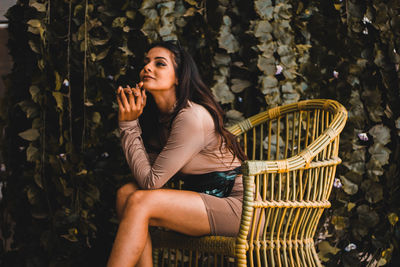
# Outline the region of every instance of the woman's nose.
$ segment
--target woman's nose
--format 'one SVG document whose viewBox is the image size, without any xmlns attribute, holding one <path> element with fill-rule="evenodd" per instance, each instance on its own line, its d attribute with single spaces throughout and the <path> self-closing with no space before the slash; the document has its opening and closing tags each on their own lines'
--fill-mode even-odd
<svg viewBox="0 0 400 267">
<path fill-rule="evenodd" d="M 143 68 L 144 71 L 147 72 L 151 72 L 151 66 L 149 62 L 148 64 L 146 64 Z"/>
</svg>

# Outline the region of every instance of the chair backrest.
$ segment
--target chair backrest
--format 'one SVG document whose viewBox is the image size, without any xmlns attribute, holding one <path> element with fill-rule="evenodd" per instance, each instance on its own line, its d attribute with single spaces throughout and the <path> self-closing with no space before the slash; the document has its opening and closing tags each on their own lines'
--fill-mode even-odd
<svg viewBox="0 0 400 267">
<path fill-rule="evenodd" d="M 243 180 L 245 191 L 240 232 L 236 244 L 236 252 L 239 266 L 245 266 L 248 259 L 248 266 L 265 266 L 298 265 L 311 266 L 320 265 L 314 246 L 313 238 L 320 218 L 324 208 L 331 207 L 328 200 L 334 180 L 336 167 L 342 161 L 338 158 L 339 140 L 339 135 L 344 127 L 347 117 L 347 110 L 335 100 L 309 100 L 270 109 L 229 128 L 231 132 L 237 136 L 249 160 L 243 163 Z"/>
</svg>

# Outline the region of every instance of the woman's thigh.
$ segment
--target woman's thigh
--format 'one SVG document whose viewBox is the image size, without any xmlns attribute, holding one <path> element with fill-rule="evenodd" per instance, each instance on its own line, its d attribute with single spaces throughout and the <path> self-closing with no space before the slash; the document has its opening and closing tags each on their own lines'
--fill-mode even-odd
<svg viewBox="0 0 400 267">
<path fill-rule="evenodd" d="M 159 226 L 185 234 L 194 236 L 198 236 L 210 234 L 210 225 L 205 205 L 199 193 L 190 191 L 169 189 L 158 189 L 156 190 L 139 190 L 130 195 L 127 204 L 124 216 L 128 215 L 130 212 L 132 217 L 138 212 L 145 214 L 149 220 L 149 224 L 152 226 Z"/>
</svg>

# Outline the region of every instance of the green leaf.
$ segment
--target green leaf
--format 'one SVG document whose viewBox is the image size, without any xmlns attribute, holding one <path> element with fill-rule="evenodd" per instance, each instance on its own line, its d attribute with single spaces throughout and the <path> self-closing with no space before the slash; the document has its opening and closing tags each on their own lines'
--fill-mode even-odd
<svg viewBox="0 0 400 267">
<path fill-rule="evenodd" d="M 39 138 L 40 135 L 38 130 L 36 129 L 29 129 L 25 131 L 18 134 L 20 137 L 28 141 L 34 141 Z"/>
</svg>

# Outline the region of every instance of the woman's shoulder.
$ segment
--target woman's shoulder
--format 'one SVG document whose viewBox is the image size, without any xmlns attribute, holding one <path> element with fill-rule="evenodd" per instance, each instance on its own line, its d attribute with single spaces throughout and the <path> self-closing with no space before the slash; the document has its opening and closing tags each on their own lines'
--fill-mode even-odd
<svg viewBox="0 0 400 267">
<path fill-rule="evenodd" d="M 184 116 L 192 117 L 197 119 L 206 120 L 212 119 L 211 115 L 207 109 L 203 106 L 199 104 L 189 101 L 188 104 L 188 106 L 183 109 L 179 112 L 179 115 Z"/>
<path fill-rule="evenodd" d="M 189 101 L 188 106 L 179 111 L 178 115 L 177 115 L 176 119 L 198 124 L 199 125 L 207 126 L 208 125 L 213 125 L 213 120 L 211 116 L 211 115 L 206 108 L 199 104 Z"/>
</svg>

